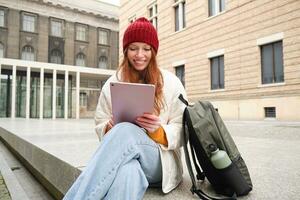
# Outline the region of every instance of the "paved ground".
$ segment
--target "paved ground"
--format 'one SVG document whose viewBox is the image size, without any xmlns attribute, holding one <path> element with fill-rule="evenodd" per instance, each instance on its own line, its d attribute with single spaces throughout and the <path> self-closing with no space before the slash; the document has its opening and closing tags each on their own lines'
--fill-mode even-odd
<svg viewBox="0 0 300 200">
<path fill-rule="evenodd" d="M 253 121 L 226 121 L 226 124 L 232 135 L 242 155 L 248 166 L 254 186 L 254 190 L 247 196 L 238 198 L 242 200 L 262 200 L 277 199 L 284 200 L 299 199 L 300 184 L 300 158 L 299 154 L 300 150 L 300 122 L 288 122 L 266 121 L 259 122 Z M 16 123 L 24 134 L 22 137 L 35 143 L 39 147 L 46 149 L 53 155 L 59 156 L 69 163 L 73 163 L 73 165 L 82 168 L 88 159 L 86 155 L 92 153 L 97 144 L 96 138 L 92 129 L 93 124 L 92 120 L 81 120 L 82 126 L 78 127 L 78 121 L 67 120 L 45 121 L 41 122 L 38 120 L 29 122 L 25 120 L 21 120 L 17 119 L 16 121 L 4 120 L 0 120 L 0 127 L 10 126 L 13 129 L 18 130 Z M 148 190 L 144 199 L 155 200 L 162 199 L 167 200 L 180 199 L 198 199 L 189 193 L 190 183 L 186 169 L 185 168 L 184 178 L 184 182 L 174 191 L 167 195 L 163 195 L 159 190 Z M 35 131 L 46 124 L 48 129 L 43 132 Z M 74 152 L 80 154 L 78 159 L 73 159 Z M 33 133 L 42 133 L 37 135 Z"/>
<path fill-rule="evenodd" d="M 22 200 L 26 199 L 33 200 L 54 200 L 49 194 L 36 180 L 26 169 L 11 153 L 4 145 L 0 140 L 0 159 L 4 159 L 0 161 L 0 168 L 3 167 L 4 161 L 6 165 L 6 171 L 10 171 L 11 175 L 6 177 L 11 180 L 5 180 L 10 181 L 11 191 L 10 191 L 14 196 L 10 198 L 6 192 L 1 190 L 4 187 L 3 182 L 1 185 L 1 176 L 0 179 L 0 200 Z M 22 191 L 20 191 L 20 186 Z M 17 187 L 17 183 L 18 185 L 19 187 Z M 3 175 L 4 177 L 4 172 Z M 8 183 L 7 186 L 8 188 Z"/>
<path fill-rule="evenodd" d="M 11 200 L 11 198 L 8 190 L 2 175 L 0 170 L 0 199 L 3 200 Z"/>
</svg>

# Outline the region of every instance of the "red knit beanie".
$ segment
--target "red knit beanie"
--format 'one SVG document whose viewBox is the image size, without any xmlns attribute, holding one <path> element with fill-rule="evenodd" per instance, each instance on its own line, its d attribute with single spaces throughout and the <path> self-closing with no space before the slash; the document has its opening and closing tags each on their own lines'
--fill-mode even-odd
<svg viewBox="0 0 300 200">
<path fill-rule="evenodd" d="M 141 42 L 146 43 L 152 46 L 156 53 L 158 51 L 159 43 L 156 29 L 154 27 L 150 21 L 143 17 L 141 17 L 129 25 L 125 31 L 123 38 L 123 53 L 127 47 L 128 47 L 130 43 L 137 42 Z"/>
</svg>

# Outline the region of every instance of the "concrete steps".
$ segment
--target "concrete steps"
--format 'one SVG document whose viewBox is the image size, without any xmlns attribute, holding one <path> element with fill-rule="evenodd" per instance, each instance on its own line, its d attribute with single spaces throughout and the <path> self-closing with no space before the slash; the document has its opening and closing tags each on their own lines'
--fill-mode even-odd
<svg viewBox="0 0 300 200">
<path fill-rule="evenodd" d="M 93 120 L 48 120 L 0 119 L 0 139 L 9 149 L 48 191 L 56 199 L 61 199 L 85 166 L 87 162 L 99 144 L 97 137 L 93 131 Z M 165 196 L 160 189 L 152 188 L 148 189 L 144 199 L 198 199 L 189 192 L 190 185 L 189 178 L 185 172 L 185 181 L 176 190 Z"/>
</svg>

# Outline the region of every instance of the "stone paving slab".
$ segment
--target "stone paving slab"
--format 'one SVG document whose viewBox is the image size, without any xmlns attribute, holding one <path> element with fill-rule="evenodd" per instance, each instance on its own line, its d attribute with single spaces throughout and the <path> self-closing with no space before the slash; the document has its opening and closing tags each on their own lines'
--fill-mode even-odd
<svg viewBox="0 0 300 200">
<path fill-rule="evenodd" d="M 0 199 L 3 200 L 11 200 L 11 198 L 8 190 L 3 177 L 1 173 L 1 170 L 0 173 Z"/>
<path fill-rule="evenodd" d="M 278 199 L 289 200 L 298 198 L 298 191 L 300 191 L 300 158 L 299 154 L 300 150 L 300 122 L 289 122 L 267 121 L 258 122 L 254 121 L 247 122 L 239 121 L 226 121 L 226 124 L 234 139 L 242 155 L 248 166 L 254 186 L 254 190 L 247 196 L 238 198 L 244 200 L 253 199 Z M 0 127 L 7 130 L 31 144 L 44 151 L 61 161 L 65 162 L 67 166 L 82 170 L 99 144 L 93 128 L 94 126 L 93 120 L 88 119 L 84 120 L 50 120 L 0 119 Z M 146 194 L 144 199 L 155 200 L 163 199 L 167 200 L 180 199 L 199 199 L 195 196 L 191 195 L 189 189 L 191 185 L 186 168 L 184 170 L 184 180 L 180 186 L 169 194 L 165 196 L 159 189 L 149 189 Z M 208 184 L 203 184 L 201 186 L 210 190 Z M 0 131 L 0 137 L 9 137 L 4 134 Z M 15 140 L 11 140 L 12 145 Z M 38 160 L 43 158 L 34 158 Z"/>
<path fill-rule="evenodd" d="M 20 185 L 17 179 L 11 170 L 6 162 L 5 158 L 3 156 L 1 150 L 0 153 L 0 169 L 2 180 L 0 178 L 0 187 L 1 185 L 0 192 L 0 199 L 7 200 L 29 200 L 26 194 L 23 189 Z"/>
</svg>

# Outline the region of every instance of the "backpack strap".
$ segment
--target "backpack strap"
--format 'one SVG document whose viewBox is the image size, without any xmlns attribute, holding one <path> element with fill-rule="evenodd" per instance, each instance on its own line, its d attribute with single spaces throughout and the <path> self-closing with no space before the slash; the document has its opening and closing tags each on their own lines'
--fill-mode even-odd
<svg viewBox="0 0 300 200">
<path fill-rule="evenodd" d="M 187 106 L 189 105 L 187 100 L 185 99 L 184 98 L 182 94 L 180 94 L 178 98 Z"/>
<path fill-rule="evenodd" d="M 189 130 L 192 128 L 192 122 L 190 118 L 190 116 L 187 109 L 185 109 L 183 116 L 183 127 L 184 131 L 185 143 L 187 146 L 187 142 L 189 139 L 189 131 L 185 131 L 187 130 L 186 129 L 185 125 L 187 125 L 188 129 Z M 197 174 L 196 176 L 198 180 L 202 180 L 202 182 L 205 178 L 204 172 L 202 172 L 199 166 L 196 161 L 196 158 L 194 150 L 192 146 L 193 145 L 189 145 L 194 165 L 197 172 Z M 184 98 L 182 94 L 180 94 L 178 98 L 187 106 L 189 105 L 187 100 Z M 188 155 L 188 159 L 190 159 L 189 157 L 189 153 Z M 188 153 L 188 150 L 187 151 Z M 194 175 L 193 176 L 194 178 Z"/>
</svg>

